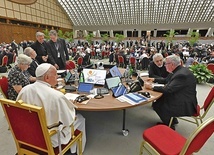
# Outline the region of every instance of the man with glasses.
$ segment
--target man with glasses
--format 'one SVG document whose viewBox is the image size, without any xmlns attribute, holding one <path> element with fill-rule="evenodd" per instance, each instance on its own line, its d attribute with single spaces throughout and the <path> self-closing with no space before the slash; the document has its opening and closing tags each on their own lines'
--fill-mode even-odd
<svg viewBox="0 0 214 155">
<path fill-rule="evenodd" d="M 166 69 L 165 64 L 163 60 L 164 59 L 162 54 L 161 53 L 157 53 L 153 56 L 153 60 L 154 61 L 150 62 L 149 69 L 149 77 L 154 78 L 166 78 L 168 75 L 169 74 Z"/>
<path fill-rule="evenodd" d="M 196 80 L 193 74 L 188 68 L 181 66 L 181 61 L 179 56 L 175 55 L 171 55 L 167 57 L 166 58 L 166 63 L 165 61 L 166 70 L 170 73 L 172 73 L 172 75 L 169 79 L 165 78 L 148 78 L 146 83 L 145 81 L 145 86 L 147 89 L 151 89 L 155 91 L 161 92 L 163 93 L 162 97 L 157 100 L 157 101 L 153 103 L 153 107 L 155 111 L 159 116 L 162 121 L 162 123 L 157 123 L 159 124 L 163 124 L 168 125 L 170 121 L 171 117 L 186 116 L 192 116 L 197 111 L 197 107 L 196 88 Z M 165 84 L 165 86 L 155 86 L 150 82 L 156 82 Z M 175 124 L 179 123 L 174 118 L 171 128 L 175 130 Z"/>
</svg>

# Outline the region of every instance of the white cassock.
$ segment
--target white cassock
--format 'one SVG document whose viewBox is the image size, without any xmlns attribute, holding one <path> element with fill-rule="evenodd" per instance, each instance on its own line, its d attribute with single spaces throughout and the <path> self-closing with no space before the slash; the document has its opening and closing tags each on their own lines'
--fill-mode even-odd
<svg viewBox="0 0 214 155">
<path fill-rule="evenodd" d="M 76 121 L 75 118 L 75 105 L 65 97 L 63 93 L 52 88 L 51 87 L 48 83 L 41 81 L 37 80 L 35 83 L 25 86 L 20 92 L 16 100 L 23 100 L 25 103 L 43 107 L 45 111 L 47 123 L 48 126 L 58 122 L 60 121 L 64 124 L 59 129 L 61 132 L 60 136 L 61 140 L 61 144 L 67 144 L 71 138 L 71 128 L 69 127 L 73 122 L 74 126 L 74 129 L 77 129 L 83 132 L 82 147 L 83 151 L 84 150 L 86 141 L 85 126 L 85 119 L 82 115 L 78 114 L 76 116 Z M 58 139 L 57 135 L 55 135 L 51 137 L 52 146 L 56 148 L 59 144 L 58 143 Z M 76 152 L 76 145 L 70 148 L 72 153 Z M 66 127 L 63 129 L 61 128 Z"/>
</svg>

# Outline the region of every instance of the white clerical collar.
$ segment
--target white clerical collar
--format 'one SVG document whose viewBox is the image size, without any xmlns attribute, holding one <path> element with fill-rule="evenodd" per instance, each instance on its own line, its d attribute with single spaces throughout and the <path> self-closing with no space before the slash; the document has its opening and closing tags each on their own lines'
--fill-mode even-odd
<svg viewBox="0 0 214 155">
<path fill-rule="evenodd" d="M 41 80 L 37 80 L 35 81 L 46 85 L 49 87 L 50 87 L 52 86 L 48 83 Z"/>
</svg>

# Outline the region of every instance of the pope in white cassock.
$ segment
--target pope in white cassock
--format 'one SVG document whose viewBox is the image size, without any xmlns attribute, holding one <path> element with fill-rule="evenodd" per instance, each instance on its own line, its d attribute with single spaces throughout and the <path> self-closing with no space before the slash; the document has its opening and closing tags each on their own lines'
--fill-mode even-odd
<svg viewBox="0 0 214 155">
<path fill-rule="evenodd" d="M 59 122 L 60 120 L 65 128 L 61 129 L 62 134 L 61 135 L 61 144 L 67 144 L 71 138 L 71 130 L 69 126 L 73 123 L 74 125 L 74 129 L 77 129 L 83 132 L 82 145 L 82 149 L 84 150 L 85 145 L 86 141 L 85 126 L 85 119 L 82 115 L 78 114 L 76 115 L 75 112 L 75 105 L 65 97 L 63 93 L 52 88 L 51 87 L 51 86 L 55 86 L 57 83 L 57 77 L 58 77 L 56 68 L 50 64 L 46 63 L 42 63 L 42 64 L 38 66 L 35 73 L 36 73 L 37 80 L 35 83 L 25 86 L 20 92 L 17 98 L 17 100 L 22 100 L 28 104 L 30 104 L 38 106 L 43 107 L 45 111 L 47 123 L 48 126 Z M 58 145 L 58 139 L 57 135 L 55 135 L 51 137 L 51 139 L 53 147 L 57 147 Z M 76 145 L 70 148 L 72 154 L 76 152 Z M 76 116 L 76 120 L 75 121 L 75 116 Z"/>
</svg>

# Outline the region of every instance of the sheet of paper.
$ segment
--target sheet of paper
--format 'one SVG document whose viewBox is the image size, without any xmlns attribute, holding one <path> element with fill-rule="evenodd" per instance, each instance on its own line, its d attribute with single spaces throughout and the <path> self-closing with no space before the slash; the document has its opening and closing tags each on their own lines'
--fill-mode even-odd
<svg viewBox="0 0 214 155">
<path fill-rule="evenodd" d="M 140 73 L 140 76 L 148 76 L 150 75 L 146 72 L 142 72 L 144 73 Z"/>
<path fill-rule="evenodd" d="M 67 93 L 66 92 L 65 97 L 69 100 L 73 100 L 74 101 L 79 95 L 80 94 Z"/>
<path fill-rule="evenodd" d="M 164 84 L 153 83 L 152 86 L 163 87 L 164 87 Z"/>
<path fill-rule="evenodd" d="M 65 72 L 67 70 L 57 70 L 57 74 L 61 74 Z"/>
</svg>

